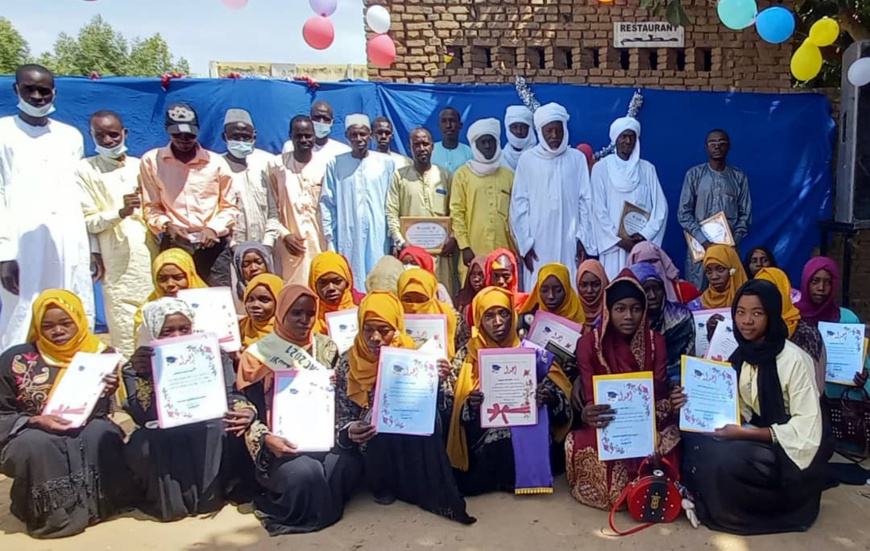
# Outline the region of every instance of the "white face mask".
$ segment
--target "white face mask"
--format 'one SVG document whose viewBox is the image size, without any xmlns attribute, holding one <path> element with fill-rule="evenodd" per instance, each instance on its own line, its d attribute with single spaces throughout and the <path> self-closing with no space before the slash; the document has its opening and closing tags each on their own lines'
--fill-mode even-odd
<svg viewBox="0 0 870 551">
<path fill-rule="evenodd" d="M 329 136 L 332 128 L 332 124 L 321 123 L 319 122 L 313 122 L 315 137 L 321 139 L 325 138 Z"/>
<path fill-rule="evenodd" d="M 99 144 L 95 144 L 96 150 L 100 157 L 111 160 L 116 160 L 122 157 L 128 150 L 124 141 L 122 141 L 119 145 L 112 148 L 107 148 Z"/>
<path fill-rule="evenodd" d="M 23 113 L 34 118 L 44 118 L 56 111 L 56 109 L 53 102 L 47 104 L 41 107 L 36 107 L 28 103 L 22 98 L 19 97 L 18 109 Z"/>
<path fill-rule="evenodd" d="M 233 156 L 239 159 L 245 158 L 254 152 L 254 143 L 250 142 L 227 140 L 227 149 Z"/>
</svg>

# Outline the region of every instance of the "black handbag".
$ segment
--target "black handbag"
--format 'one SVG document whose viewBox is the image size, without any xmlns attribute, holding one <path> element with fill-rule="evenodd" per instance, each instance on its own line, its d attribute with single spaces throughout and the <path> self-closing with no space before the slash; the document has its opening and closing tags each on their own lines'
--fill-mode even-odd
<svg viewBox="0 0 870 551">
<path fill-rule="evenodd" d="M 831 427 L 836 443 L 835 450 L 841 455 L 856 462 L 860 462 L 870 457 L 870 394 L 863 388 L 846 388 L 839 399 L 827 399 L 830 410 Z M 850 394 L 859 394 L 859 399 L 853 399 Z"/>
</svg>

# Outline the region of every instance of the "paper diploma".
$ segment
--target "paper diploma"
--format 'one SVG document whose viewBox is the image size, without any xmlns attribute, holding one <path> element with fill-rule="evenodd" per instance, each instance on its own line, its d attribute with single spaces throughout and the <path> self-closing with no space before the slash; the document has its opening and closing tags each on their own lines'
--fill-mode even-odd
<svg viewBox="0 0 870 551">
<path fill-rule="evenodd" d="M 424 343 L 432 340 L 440 347 L 446 359 L 447 341 L 447 325 L 446 316 L 442 314 L 407 314 L 404 316 L 405 322 L 406 332 L 416 343 Z"/>
<path fill-rule="evenodd" d="M 704 357 L 707 353 L 710 344 L 707 335 L 707 323 L 713 315 L 720 314 L 727 321 L 731 321 L 731 310 L 726 307 L 721 309 L 700 310 L 692 312 L 695 326 L 695 354 L 700 357 Z"/>
<path fill-rule="evenodd" d="M 333 448 L 335 441 L 335 392 L 331 379 L 333 370 L 301 370 L 276 372 L 274 381 L 271 416 L 272 432 L 286 439 L 296 446 L 299 452 L 327 452 Z"/>
<path fill-rule="evenodd" d="M 594 403 L 598 405 L 610 405 L 615 412 L 612 420 L 605 428 L 597 430 L 597 444 L 599 461 L 648 457 L 654 453 L 656 432 L 655 404 L 653 374 L 649 372 L 642 373 L 593 376 L 594 396 Z"/>
<path fill-rule="evenodd" d="M 738 345 L 734 334 L 733 321 L 730 319 L 718 322 L 706 354 L 704 355 L 705 359 L 722 362 L 727 362 L 733 352 L 737 349 Z"/>
<path fill-rule="evenodd" d="M 864 324 L 844 324 L 825 322 L 819 322 L 818 327 L 827 351 L 826 381 L 843 385 L 854 386 L 854 376 L 863 369 L 864 361 L 864 348 L 865 328 Z"/>
<path fill-rule="evenodd" d="M 482 428 L 496 428 L 516 426 L 536 425 L 538 408 L 535 402 L 535 395 L 537 388 L 536 353 L 533 349 L 513 348 L 485 349 L 479 351 L 478 357 L 480 377 L 480 389 L 484 396 L 480 414 Z"/>
<path fill-rule="evenodd" d="M 531 325 L 527 339 L 543 347 L 547 347 L 548 344 L 554 344 L 573 355 L 575 354 L 577 342 L 582 332 L 582 325 L 548 312 L 538 310 Z"/>
<path fill-rule="evenodd" d="M 340 354 L 342 354 L 348 351 L 353 344 L 353 342 L 359 331 L 358 322 L 358 308 L 331 312 L 325 314 L 329 337 L 336 343 Z"/>
<path fill-rule="evenodd" d="M 378 433 L 386 433 L 410 435 L 430 435 L 434 433 L 437 397 L 439 388 L 438 355 L 417 350 L 383 347 L 380 352 L 379 367 L 373 410 L 373 419 Z"/>
<path fill-rule="evenodd" d="M 649 221 L 650 217 L 650 213 L 644 209 L 632 203 L 625 201 L 623 207 L 620 223 L 618 230 L 618 236 L 622 238 L 628 238 L 634 234 L 638 234 L 645 228 Z"/>
<path fill-rule="evenodd" d="M 212 288 L 188 289 L 178 291 L 178 298 L 186 302 L 194 311 L 196 319 L 195 323 L 196 333 L 212 333 L 217 335 L 221 348 L 228 352 L 240 351 L 241 343 L 239 324 L 230 287 L 210 287 Z"/>
<path fill-rule="evenodd" d="M 227 410 L 227 399 L 223 369 L 217 336 L 213 334 L 199 334 L 190 336 L 153 341 L 154 354 L 152 365 L 155 400 L 159 428 L 165 429 L 223 417 Z"/>
<path fill-rule="evenodd" d="M 71 422 L 68 428 L 78 428 L 84 425 L 92 413 L 95 406 L 101 397 L 106 385 L 103 381 L 105 376 L 115 372 L 122 358 L 120 354 L 95 354 L 79 352 L 75 354 L 69 366 L 62 372 L 51 391 L 48 401 L 41 412 L 46 415 L 56 415 Z"/>
<path fill-rule="evenodd" d="M 689 432 L 710 432 L 729 424 L 741 425 L 738 401 L 738 376 L 732 365 L 688 356 L 682 356 L 682 385 L 689 401 L 680 409 L 680 429 Z"/>
</svg>

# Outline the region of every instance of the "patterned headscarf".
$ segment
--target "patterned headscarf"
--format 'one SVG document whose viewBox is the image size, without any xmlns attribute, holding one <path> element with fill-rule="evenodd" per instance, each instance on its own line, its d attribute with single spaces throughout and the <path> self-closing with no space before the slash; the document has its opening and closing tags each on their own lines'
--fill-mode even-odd
<svg viewBox="0 0 870 551">
<path fill-rule="evenodd" d="M 583 305 L 586 321 L 584 324 L 584 333 L 589 331 L 602 314 L 604 309 L 604 300 L 605 290 L 608 285 L 608 279 L 604 267 L 598 260 L 588 259 L 583 262 L 579 265 L 575 281 L 579 299 Z M 597 298 L 591 302 L 587 302 L 579 292 L 581 278 L 587 273 L 589 273 L 597 277 L 601 282 L 600 292 Z"/>
<path fill-rule="evenodd" d="M 180 299 L 172 297 L 163 297 L 147 303 L 143 307 L 143 312 L 144 324 L 153 338 L 158 339 L 165 322 L 167 316 L 174 314 L 179 313 L 185 316 L 193 323 L 195 322 L 195 315 L 193 309 L 184 301 Z"/>
</svg>

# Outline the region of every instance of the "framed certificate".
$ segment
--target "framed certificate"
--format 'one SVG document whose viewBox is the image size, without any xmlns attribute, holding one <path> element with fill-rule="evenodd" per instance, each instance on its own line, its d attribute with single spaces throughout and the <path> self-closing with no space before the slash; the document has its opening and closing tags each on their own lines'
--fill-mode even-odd
<svg viewBox="0 0 870 551">
<path fill-rule="evenodd" d="M 612 420 L 605 428 L 597 429 L 597 444 L 599 460 L 604 461 L 621 459 L 642 458 L 652 455 L 655 450 L 656 429 L 654 384 L 652 371 L 639 373 L 593 376 L 594 403 L 598 405 L 607 404 L 616 412 Z"/>
<path fill-rule="evenodd" d="M 537 310 L 527 338 L 531 341 L 545 348 L 551 343 L 573 355 L 576 349 L 576 344 L 582 333 L 582 325 L 548 312 Z"/>
<path fill-rule="evenodd" d="M 537 387 L 536 354 L 534 349 L 512 348 L 503 349 L 484 349 L 479 351 L 478 356 L 480 376 L 480 389 L 484 396 L 481 408 L 481 428 L 497 428 L 515 426 L 537 425 L 537 410 L 535 402 L 535 395 Z"/>
<path fill-rule="evenodd" d="M 825 322 L 818 322 L 818 328 L 823 340 L 827 354 L 827 360 L 825 381 L 843 385 L 854 386 L 854 376 L 863 369 L 864 363 L 865 337 L 865 326 L 861 324 L 844 324 Z"/>
<path fill-rule="evenodd" d="M 75 354 L 69 366 L 63 370 L 63 375 L 59 376 L 50 393 L 48 401 L 43 409 L 43 414 L 59 416 L 71 422 L 68 427 L 72 429 L 82 427 L 90 416 L 102 395 L 105 385 L 103 378 L 116 370 L 121 360 L 121 355 L 112 353 L 106 354 L 95 354 L 79 352 Z"/>
<path fill-rule="evenodd" d="M 178 298 L 186 302 L 194 311 L 196 318 L 195 326 L 198 333 L 212 333 L 217 335 L 221 348 L 228 352 L 235 352 L 240 350 L 241 342 L 238 318 L 232 296 L 232 290 L 228 287 L 210 287 L 212 288 L 187 289 L 178 291 Z"/>
<path fill-rule="evenodd" d="M 389 347 L 385 347 L 381 349 L 372 418 L 378 433 L 386 433 L 410 435 L 430 435 L 434 433 L 437 397 L 439 388 L 438 355 L 429 352 Z"/>
<path fill-rule="evenodd" d="M 154 392 L 159 428 L 164 429 L 222 418 L 227 410 L 227 398 L 222 361 L 217 337 L 213 334 L 199 334 L 190 336 L 159 340 L 152 343 L 154 350 L 152 365 Z"/>
<path fill-rule="evenodd" d="M 432 254 L 440 254 L 444 242 L 450 237 L 451 222 L 450 217 L 400 217 L 402 235 L 409 244 L 423 248 Z"/>
<path fill-rule="evenodd" d="M 296 445 L 300 452 L 327 452 L 333 448 L 335 441 L 335 393 L 331 378 L 333 370 L 276 371 L 273 390 L 271 417 L 271 431 Z"/>
<path fill-rule="evenodd" d="M 741 425 L 738 400 L 738 373 L 728 364 L 687 356 L 682 356 L 681 382 L 689 401 L 680 409 L 680 429 L 689 432 L 710 432 L 729 424 Z"/>
<path fill-rule="evenodd" d="M 442 314 L 407 314 L 404 316 L 405 322 L 406 333 L 418 343 L 425 343 L 431 340 L 446 354 L 447 346 L 447 325 L 446 316 Z"/>
<path fill-rule="evenodd" d="M 624 204 L 620 220 L 618 235 L 621 238 L 627 238 L 634 234 L 638 233 L 645 228 L 650 218 L 650 213 L 634 204 L 626 201 Z"/>
<path fill-rule="evenodd" d="M 730 308 L 722 308 L 720 309 L 714 309 L 700 310 L 692 312 L 695 326 L 695 355 L 699 357 L 706 357 L 709 348 L 710 342 L 707 335 L 707 324 L 711 317 L 717 314 L 721 315 L 727 323 L 732 321 Z"/>
<path fill-rule="evenodd" d="M 711 243 L 727 245 L 732 247 L 736 245 L 730 226 L 724 213 L 720 212 L 699 223 L 703 232 L 709 239 Z M 684 232 L 686 240 L 694 262 L 700 262 L 704 259 L 705 250 L 701 243 L 699 242 L 687 232 Z"/>
<path fill-rule="evenodd" d="M 343 354 L 353 345 L 353 342 L 359 331 L 358 322 L 358 308 L 350 309 L 326 313 L 325 317 L 329 336 L 336 344 L 340 353 Z"/>
</svg>

